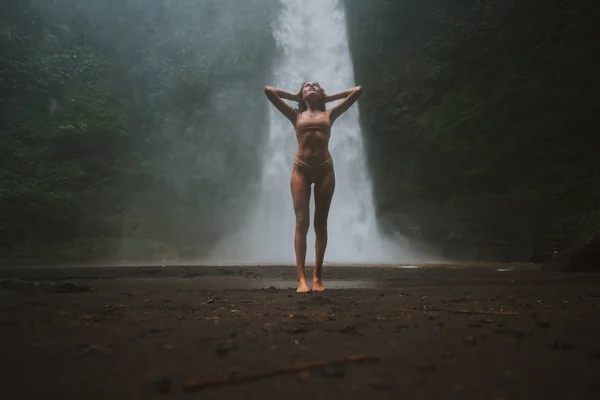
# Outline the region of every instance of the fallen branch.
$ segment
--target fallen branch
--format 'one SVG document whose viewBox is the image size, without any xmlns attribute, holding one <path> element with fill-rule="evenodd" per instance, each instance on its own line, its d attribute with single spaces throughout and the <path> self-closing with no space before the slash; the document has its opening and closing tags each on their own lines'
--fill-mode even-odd
<svg viewBox="0 0 600 400">
<path fill-rule="evenodd" d="M 448 309 L 440 308 L 425 308 L 421 310 L 423 311 L 432 312 L 441 311 L 453 313 L 458 314 L 479 314 L 498 315 L 502 315 L 515 316 L 520 314 L 516 311 L 497 311 L 489 310 L 487 311 L 483 310 L 479 311 L 473 310 Z"/>
<path fill-rule="evenodd" d="M 185 392 L 192 392 L 212 387 L 238 383 L 246 381 L 261 379 L 278 375 L 290 373 L 295 373 L 303 371 L 337 365 L 349 362 L 372 361 L 380 361 L 377 357 L 369 355 L 358 354 L 336 359 L 327 359 L 295 364 L 289 367 L 285 367 L 269 371 L 259 372 L 251 372 L 245 373 L 233 372 L 228 377 L 219 379 L 212 379 L 201 381 L 189 381 L 185 383 L 184 388 Z"/>
<path fill-rule="evenodd" d="M 480 311 L 460 310 L 452 310 L 450 311 L 454 313 L 471 314 L 479 314 L 500 315 L 510 315 L 515 316 L 520 314 L 516 311 Z"/>
</svg>

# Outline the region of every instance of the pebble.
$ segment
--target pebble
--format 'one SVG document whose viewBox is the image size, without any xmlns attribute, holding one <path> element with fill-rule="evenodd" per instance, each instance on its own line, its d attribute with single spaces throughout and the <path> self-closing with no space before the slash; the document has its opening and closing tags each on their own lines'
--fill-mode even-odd
<svg viewBox="0 0 600 400">
<path fill-rule="evenodd" d="M 167 377 L 164 377 L 160 379 L 153 382 L 152 385 L 155 391 L 159 393 L 171 393 L 173 384 L 171 379 Z"/>
</svg>

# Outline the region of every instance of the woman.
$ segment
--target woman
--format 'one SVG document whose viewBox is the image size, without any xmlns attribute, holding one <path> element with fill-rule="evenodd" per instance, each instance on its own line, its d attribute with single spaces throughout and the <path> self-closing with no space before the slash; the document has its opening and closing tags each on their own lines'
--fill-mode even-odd
<svg viewBox="0 0 600 400">
<path fill-rule="evenodd" d="M 309 204 L 311 193 L 311 185 L 314 184 L 315 207 L 314 226 L 316 237 L 315 250 L 316 254 L 313 275 L 313 291 L 324 291 L 321 276 L 322 267 L 327 241 L 327 220 L 335 185 L 335 177 L 332 158 L 328 146 L 333 122 L 357 100 L 362 92 L 362 87 L 357 87 L 328 96 L 317 82 L 305 82 L 296 94 L 291 94 L 277 88 L 265 87 L 265 93 L 271 102 L 294 126 L 298 142 L 298 149 L 294 161 L 291 178 L 291 189 L 296 222 L 294 241 L 298 279 L 297 293 L 305 293 L 310 291 L 304 271 L 307 242 L 306 238 L 309 227 Z M 283 99 L 297 101 L 300 106 L 297 110 L 292 109 Z M 327 102 L 343 99 L 339 104 L 328 110 L 324 107 Z"/>
</svg>

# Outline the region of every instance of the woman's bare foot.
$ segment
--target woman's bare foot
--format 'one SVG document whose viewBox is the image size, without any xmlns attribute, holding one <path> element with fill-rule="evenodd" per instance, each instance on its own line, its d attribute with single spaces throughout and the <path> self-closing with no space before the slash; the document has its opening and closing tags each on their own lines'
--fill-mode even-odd
<svg viewBox="0 0 600 400">
<path fill-rule="evenodd" d="M 313 279 L 313 286 L 312 290 L 315 291 L 324 291 L 325 289 L 320 278 L 316 279 Z"/>
<path fill-rule="evenodd" d="M 298 285 L 297 292 L 300 293 L 306 293 L 311 291 L 305 279 L 303 280 L 298 280 Z"/>
</svg>

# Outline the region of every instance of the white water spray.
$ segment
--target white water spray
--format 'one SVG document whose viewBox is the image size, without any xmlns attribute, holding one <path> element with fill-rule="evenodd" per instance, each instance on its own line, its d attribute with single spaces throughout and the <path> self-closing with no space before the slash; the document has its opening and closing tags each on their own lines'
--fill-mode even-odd
<svg viewBox="0 0 600 400">
<path fill-rule="evenodd" d="M 328 221 L 329 240 L 324 262 L 345 263 L 375 263 L 398 262 L 407 257 L 382 236 L 377 228 L 372 195 L 372 185 L 368 175 L 359 123 L 357 103 L 334 123 L 330 143 L 330 151 L 333 157 L 336 177 L 336 186 Z M 274 72 L 273 81 L 266 84 L 294 93 L 305 80 L 318 81 L 329 94 L 356 86 L 346 32 L 345 11 L 338 0 L 281 0 L 282 8 L 273 33 L 282 56 Z M 298 147 L 294 130 L 288 120 L 270 105 L 270 114 L 268 147 L 265 151 L 260 193 L 255 210 L 245 225 L 237 227 L 216 249 L 213 258 L 225 261 L 243 263 L 295 263 L 293 240 L 295 222 L 290 187 L 290 179 L 293 159 Z M 314 236 L 312 216 L 314 212 L 314 196 L 311 196 L 311 228 L 308 235 L 307 262 L 314 262 Z"/>
</svg>

